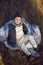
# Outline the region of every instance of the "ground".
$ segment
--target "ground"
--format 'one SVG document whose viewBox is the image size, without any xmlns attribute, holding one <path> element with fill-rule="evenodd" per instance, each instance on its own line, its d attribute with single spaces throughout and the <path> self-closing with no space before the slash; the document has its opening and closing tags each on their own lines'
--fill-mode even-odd
<svg viewBox="0 0 43 65">
<path fill-rule="evenodd" d="M 11 50 L 5 47 L 5 45 L 3 45 L 0 41 L 0 65 L 43 65 L 43 0 L 0 0 L 0 28 L 2 26 L 11 19 L 12 19 L 15 13 L 15 11 L 19 10 L 24 18 L 30 23 L 32 23 L 30 24 L 34 23 L 40 26 L 41 35 L 42 37 L 41 42 L 38 47 L 37 49 L 40 54 L 40 56 L 41 57 L 37 58 L 31 56 L 29 57 L 23 53 L 23 52 L 19 50 L 15 51 L 11 51 Z"/>
</svg>

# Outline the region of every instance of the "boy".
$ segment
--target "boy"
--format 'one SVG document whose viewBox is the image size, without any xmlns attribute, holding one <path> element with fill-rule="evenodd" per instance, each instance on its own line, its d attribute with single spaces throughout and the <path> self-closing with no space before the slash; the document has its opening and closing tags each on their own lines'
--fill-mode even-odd
<svg viewBox="0 0 43 65">
<path fill-rule="evenodd" d="M 25 19 L 23 18 L 22 17 L 20 13 L 20 12 L 17 11 L 15 14 L 14 19 L 5 24 L 5 26 L 3 26 L 0 30 L 0 41 L 2 41 L 5 45 L 7 47 L 11 49 L 11 50 L 22 49 L 24 53 L 28 55 L 29 56 L 30 55 L 34 55 L 32 56 L 38 57 L 39 55 L 35 50 L 34 52 L 34 48 L 37 48 L 37 46 L 40 42 L 41 40 L 41 36 L 39 28 L 37 25 L 33 24 L 29 25 L 31 24 L 27 23 Z"/>
</svg>

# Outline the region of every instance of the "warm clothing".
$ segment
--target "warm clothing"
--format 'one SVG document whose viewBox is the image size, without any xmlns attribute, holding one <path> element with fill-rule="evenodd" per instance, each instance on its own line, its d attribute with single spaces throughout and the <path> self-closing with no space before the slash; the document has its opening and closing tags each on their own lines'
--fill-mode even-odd
<svg viewBox="0 0 43 65">
<path fill-rule="evenodd" d="M 10 24 L 9 27 L 8 37 L 7 40 L 10 45 L 14 47 L 15 47 L 16 43 L 17 45 L 17 40 L 21 39 L 20 38 L 21 37 L 28 32 L 27 27 L 26 28 L 25 24 L 22 24 L 18 26 L 16 25 L 17 26 Z M 17 28 L 18 28 L 22 31 L 20 31 L 19 32 Z M 18 32 L 17 34 L 17 30 Z M 19 38 L 18 37 L 19 34 Z M 25 28 L 25 29 L 24 30 L 24 28 Z"/>
<path fill-rule="evenodd" d="M 14 49 L 20 49 L 21 46 L 22 50 L 24 49 L 25 50 L 24 52 L 28 55 L 29 55 L 28 53 L 25 52 L 28 52 L 28 51 L 26 51 L 27 50 L 27 46 L 30 46 L 30 48 L 33 48 L 34 47 L 34 42 L 36 46 L 36 49 L 38 44 L 40 44 L 41 41 L 41 33 L 40 33 L 39 27 L 36 25 L 35 24 L 29 24 L 29 23 L 27 23 L 27 21 L 24 18 L 22 18 L 22 25 L 18 27 L 15 25 L 13 20 L 10 21 L 4 25 L 3 27 L 0 28 L 0 41 L 3 42 L 6 45 L 6 47 L 10 48 L 9 48 L 14 50 Z M 21 41 L 23 39 L 23 37 L 26 38 L 25 41 L 27 40 L 28 41 L 28 45 L 26 44 L 26 47 L 23 40 L 23 44 L 21 45 L 19 43 L 22 43 L 22 41 Z M 19 42 L 16 44 L 17 41 L 19 40 Z M 18 32 L 19 29 L 22 30 Z M 21 36 L 19 36 L 19 32 Z M 28 41 L 28 39 L 30 40 Z M 25 36 L 25 35 L 27 35 Z M 33 44 L 31 45 L 31 44 Z M 18 29 L 17 29 L 18 28 Z M 23 36 L 23 37 L 22 36 Z M 22 38 L 21 38 L 22 37 Z M 21 39 L 20 38 L 21 38 Z M 19 39 L 20 39 L 20 40 Z M 23 46 L 24 45 L 24 46 Z M 33 46 L 32 45 L 33 45 Z M 12 47 L 13 46 L 13 47 Z M 26 49 L 26 50 L 25 49 Z"/>
<path fill-rule="evenodd" d="M 15 30 L 16 28 L 16 39 L 18 39 L 18 40 L 22 37 L 23 37 L 24 34 L 22 25 L 20 26 L 16 26 Z"/>
</svg>

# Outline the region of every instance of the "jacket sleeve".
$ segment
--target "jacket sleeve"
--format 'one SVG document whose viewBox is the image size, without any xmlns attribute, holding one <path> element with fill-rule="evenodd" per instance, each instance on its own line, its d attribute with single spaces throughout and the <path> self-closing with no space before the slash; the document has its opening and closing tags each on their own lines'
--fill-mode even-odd
<svg viewBox="0 0 43 65">
<path fill-rule="evenodd" d="M 5 24 L 4 26 L 0 28 L 0 41 L 3 42 L 5 41 L 8 35 L 8 24 Z"/>
<path fill-rule="evenodd" d="M 39 45 L 41 41 L 41 32 L 39 26 L 35 24 L 30 24 L 24 19 L 26 18 L 22 18 L 23 23 L 25 24 L 28 30 L 27 35 L 33 36 L 35 41 L 37 45 Z"/>
<path fill-rule="evenodd" d="M 33 35 L 37 45 L 40 44 L 41 40 L 41 32 L 38 25 L 32 24 L 31 27 L 32 30 L 31 33 Z"/>
<path fill-rule="evenodd" d="M 6 39 L 8 36 L 9 25 L 12 24 L 12 20 L 8 21 L 7 24 L 6 22 L 4 26 L 0 28 L 0 41 L 2 42 L 6 41 Z"/>
</svg>

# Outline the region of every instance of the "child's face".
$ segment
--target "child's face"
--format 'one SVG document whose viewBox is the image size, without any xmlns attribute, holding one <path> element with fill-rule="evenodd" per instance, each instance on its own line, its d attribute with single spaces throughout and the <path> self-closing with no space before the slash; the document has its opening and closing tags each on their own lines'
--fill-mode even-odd
<svg viewBox="0 0 43 65">
<path fill-rule="evenodd" d="M 21 17 L 16 17 L 14 20 L 14 21 L 16 24 L 20 24 L 21 22 Z"/>
</svg>

